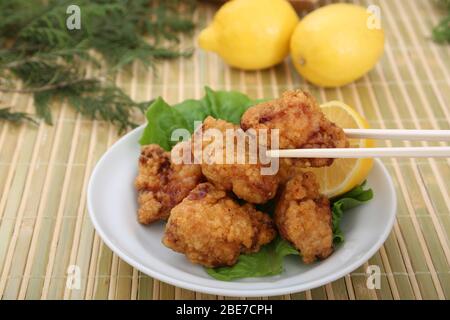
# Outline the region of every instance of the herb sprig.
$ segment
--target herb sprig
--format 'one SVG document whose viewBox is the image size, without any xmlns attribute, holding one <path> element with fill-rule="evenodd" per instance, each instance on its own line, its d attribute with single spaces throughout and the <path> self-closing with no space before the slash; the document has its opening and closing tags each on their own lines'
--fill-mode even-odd
<svg viewBox="0 0 450 320">
<path fill-rule="evenodd" d="M 438 25 L 434 27 L 432 32 L 434 40 L 439 43 L 450 43 L 450 0 L 439 0 L 437 5 L 439 5 L 446 10 L 447 10 L 448 15 L 440 21 Z"/>
<path fill-rule="evenodd" d="M 14 112 L 9 108 L 1 108 L 0 111 L 0 119 L 1 119 L 7 120 L 14 123 L 20 123 L 24 121 L 28 121 L 32 123 L 36 123 L 36 121 L 31 117 L 27 114 L 22 112 Z"/>
<path fill-rule="evenodd" d="M 135 102 L 121 89 L 115 85 L 112 79 L 116 72 L 136 61 L 147 67 L 153 67 L 159 60 L 190 56 L 193 50 L 180 50 L 177 45 L 181 33 L 188 33 L 195 27 L 190 18 L 193 11 L 193 1 L 168 0 L 162 1 L 136 0 L 34 0 L 2 0 L 0 4 L 0 92 L 13 92 L 33 95 L 36 114 L 50 124 L 52 123 L 50 104 L 55 99 L 66 101 L 80 112 L 90 117 L 107 121 L 115 124 L 122 131 L 135 125 L 131 119 L 135 111 L 143 112 L 150 102 Z M 66 27 L 67 9 L 70 4 L 78 5 L 81 12 L 81 29 L 70 30 Z M 88 64 L 105 74 L 101 77 L 88 77 L 85 70 Z M 16 113 L 15 119 L 29 119 L 31 115 Z M 10 113 L 1 112 L 0 119 L 11 120 Z M 103 72 L 106 63 L 107 73 Z"/>
</svg>

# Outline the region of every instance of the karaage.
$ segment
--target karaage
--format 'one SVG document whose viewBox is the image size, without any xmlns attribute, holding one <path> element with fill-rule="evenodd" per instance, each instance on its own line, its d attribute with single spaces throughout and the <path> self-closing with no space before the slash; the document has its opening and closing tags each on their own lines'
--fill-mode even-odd
<svg viewBox="0 0 450 320">
<path fill-rule="evenodd" d="M 252 129 L 259 130 L 265 128 L 270 136 L 272 129 L 279 129 L 279 149 L 286 149 L 313 148 L 340 148 L 347 147 L 348 143 L 345 134 L 342 129 L 337 126 L 326 118 L 313 96 L 302 90 L 286 91 L 282 97 L 274 100 L 261 103 L 249 108 L 243 115 L 241 119 L 241 128 L 245 130 Z M 288 166 L 295 164 L 304 167 L 317 167 L 328 166 L 332 164 L 333 159 L 323 158 L 317 158 L 313 159 L 297 159 L 288 161 L 285 165 Z M 282 161 L 279 165 L 283 165 Z"/>
<path fill-rule="evenodd" d="M 263 166 L 260 162 L 257 153 L 253 153 L 255 162 L 251 163 L 250 158 L 250 149 L 248 139 L 245 140 L 245 151 L 241 153 L 245 163 L 237 163 L 239 152 L 237 147 L 237 138 L 232 141 L 234 147 L 231 154 L 235 162 L 229 163 L 226 162 L 226 153 L 231 151 L 227 149 L 226 138 L 226 130 L 239 130 L 243 133 L 238 126 L 223 120 L 214 119 L 213 117 L 207 117 L 202 124 L 201 131 L 197 130 L 193 136 L 193 141 L 202 140 L 201 151 L 202 162 L 201 165 L 203 175 L 216 186 L 227 191 L 232 191 L 239 198 L 247 201 L 251 203 L 259 204 L 264 203 L 273 198 L 276 194 L 279 182 L 279 178 L 276 174 L 262 175 L 260 170 Z M 223 139 L 223 142 L 207 135 L 209 129 L 215 129 L 221 136 L 217 139 Z M 218 156 L 211 147 L 211 144 L 220 142 L 219 147 L 220 154 Z M 196 136 L 199 132 L 203 133 L 201 137 Z"/>
<path fill-rule="evenodd" d="M 325 196 L 320 195 L 319 190 L 319 186 L 312 172 L 306 172 L 297 175 L 288 181 L 281 195 L 276 207 L 274 219 L 280 234 L 283 238 L 290 242 L 300 251 L 302 258 L 305 263 L 311 263 L 318 259 L 323 259 L 329 256 L 333 251 L 332 218 L 329 201 Z"/>
<path fill-rule="evenodd" d="M 275 237 L 276 233 L 273 222 L 268 215 L 257 210 L 250 204 L 241 205 L 226 195 L 225 191 L 218 189 L 210 183 L 203 183 L 197 186 L 183 201 L 172 209 L 163 238 L 163 244 L 176 251 L 185 254 L 190 261 L 209 267 L 230 266 L 236 263 L 240 253 L 255 252 L 263 245 L 270 242 Z"/>
<path fill-rule="evenodd" d="M 174 164 L 170 158 L 170 153 L 162 149 L 159 145 L 151 144 L 142 148 L 139 160 L 139 173 L 135 180 L 135 186 L 138 192 L 138 201 L 139 205 L 138 214 L 138 221 L 143 224 L 148 224 L 161 219 L 167 219 L 172 208 L 183 200 L 194 187 L 204 180 L 199 164 Z"/>
</svg>

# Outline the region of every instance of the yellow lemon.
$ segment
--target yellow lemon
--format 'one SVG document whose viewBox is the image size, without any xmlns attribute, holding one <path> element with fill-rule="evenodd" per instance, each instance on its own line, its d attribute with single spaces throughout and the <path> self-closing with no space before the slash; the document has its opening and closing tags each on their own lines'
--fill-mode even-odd
<svg viewBox="0 0 450 320">
<path fill-rule="evenodd" d="M 292 36 L 290 46 L 293 63 L 300 74 L 307 80 L 316 85 L 326 87 L 336 87 L 345 85 L 354 81 L 372 69 L 382 55 L 384 48 L 384 33 L 376 10 L 369 12 L 366 8 L 351 4 L 340 3 L 322 7 L 308 14 L 297 26 Z"/>
<path fill-rule="evenodd" d="M 226 3 L 217 11 L 211 24 L 201 32 L 198 39 L 200 47 L 208 51 L 217 52 L 230 66 L 246 70 L 254 70 L 268 68 L 281 62 L 289 53 L 289 43 L 291 35 L 299 20 L 297 14 L 288 1 L 284 0 L 234 0 Z"/>
<path fill-rule="evenodd" d="M 373 165 L 373 159 L 336 159 L 330 167 L 316 168 L 310 168 L 316 175 L 321 187 L 321 192 L 329 197 L 337 196 L 350 190 L 354 187 L 362 183 L 367 177 Z M 331 101 L 321 105 L 322 110 L 330 121 L 332 121 L 342 128 L 369 128 L 367 121 L 351 107 L 339 101 Z M 349 139 L 351 148 L 368 148 L 374 146 L 374 141 L 367 139 Z"/>
</svg>

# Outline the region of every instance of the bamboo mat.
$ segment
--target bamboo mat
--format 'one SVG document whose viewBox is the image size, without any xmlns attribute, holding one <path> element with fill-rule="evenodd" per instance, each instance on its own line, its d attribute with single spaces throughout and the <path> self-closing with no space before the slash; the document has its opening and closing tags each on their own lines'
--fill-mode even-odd
<svg viewBox="0 0 450 320">
<path fill-rule="evenodd" d="M 55 105 L 53 109 L 55 119 L 54 126 L 12 125 L 0 122 L 0 298 L 10 299 L 223 299 L 216 296 L 197 293 L 171 286 L 151 278 L 122 261 L 106 247 L 94 230 L 86 211 L 86 188 L 90 173 L 97 160 L 118 137 L 114 128 L 105 123 L 84 118 L 65 105 Z M 301 87 L 307 88 L 321 101 L 340 99 L 353 106 L 366 117 L 374 128 L 397 128 L 450 129 L 450 46 L 438 46 L 429 39 L 430 29 L 442 16 L 429 0 L 370 0 L 370 4 L 380 4 L 387 37 L 386 54 L 374 70 L 358 82 L 340 89 L 322 90 L 307 85 L 296 73 L 290 61 L 264 72 L 242 72 L 230 69 L 217 57 L 197 49 L 193 57 L 163 63 L 155 74 L 136 65 L 116 79 L 135 99 L 142 100 L 161 95 L 171 103 L 188 98 L 200 98 L 203 94 L 203 86 L 208 85 L 215 89 L 233 89 L 242 91 L 255 98 L 279 96 L 286 89 Z M 449 159 L 388 160 L 384 162 L 395 181 L 398 197 L 397 223 L 384 246 L 363 266 L 341 279 L 317 289 L 273 298 L 282 299 L 450 299 L 450 205 L 449 186 L 450 176 Z M 22 110 L 33 111 L 30 97 L 5 94 L 0 99 Z M 370 264 L 381 267 L 381 289 L 368 289 L 366 269 Z M 212 18 L 214 6 L 201 4 L 194 16 L 200 29 Z M 68 271 L 81 274 L 80 288 L 66 286 Z M 183 37 L 182 47 L 190 47 L 195 44 L 191 38 Z M 380 142 L 381 146 L 403 146 L 404 142 Z M 355 1 L 367 6 L 368 0 Z M 418 146 L 427 144 L 411 143 Z"/>
</svg>

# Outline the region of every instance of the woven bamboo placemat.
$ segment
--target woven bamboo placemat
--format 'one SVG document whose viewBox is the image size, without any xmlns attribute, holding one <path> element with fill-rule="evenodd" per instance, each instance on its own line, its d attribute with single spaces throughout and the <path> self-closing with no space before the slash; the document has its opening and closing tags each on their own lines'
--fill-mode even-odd
<svg viewBox="0 0 450 320">
<path fill-rule="evenodd" d="M 90 173 L 97 160 L 118 137 L 114 128 L 105 123 L 84 118 L 65 105 L 55 105 L 53 109 L 55 118 L 54 126 L 11 125 L 0 123 L 0 296 L 4 299 L 201 299 L 219 299 L 224 298 L 176 288 L 151 278 L 122 261 L 105 246 L 93 228 L 86 211 L 86 188 Z M 371 0 L 370 4 L 380 4 L 387 40 L 386 52 L 382 60 L 372 72 L 354 84 L 338 89 L 325 90 L 311 87 L 300 78 L 289 61 L 269 70 L 261 72 L 243 72 L 230 69 L 217 57 L 198 49 L 192 58 L 163 63 L 155 75 L 137 65 L 116 79 L 135 99 L 142 100 L 161 95 L 171 103 L 192 97 L 202 97 L 204 84 L 216 89 L 234 89 L 242 91 L 255 98 L 279 96 L 286 89 L 301 87 L 309 89 L 320 101 L 340 99 L 353 106 L 366 117 L 374 128 L 401 128 L 450 129 L 450 47 L 436 45 L 429 38 L 431 28 L 442 15 L 429 0 Z M 450 232 L 449 159 L 389 160 L 384 161 L 395 182 L 398 195 L 397 223 L 381 250 L 361 267 L 343 278 L 314 290 L 272 298 L 287 299 L 450 299 Z M 381 267 L 381 285 L 379 289 L 368 289 L 366 269 L 370 264 Z M 6 93 L 1 99 L 23 110 L 32 111 L 31 98 Z M 201 4 L 195 15 L 199 29 L 212 19 L 214 6 Z M 68 271 L 81 274 L 80 288 L 66 286 Z M 193 40 L 186 37 L 182 40 L 182 47 L 194 46 Z M 368 0 L 357 0 L 359 4 L 369 5 Z M 393 146 L 402 146 L 404 142 L 392 142 Z M 390 146 L 389 142 L 379 144 Z M 427 144 L 411 143 L 418 146 Z"/>
</svg>

